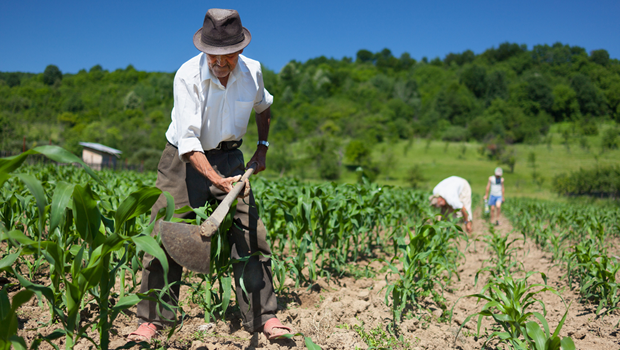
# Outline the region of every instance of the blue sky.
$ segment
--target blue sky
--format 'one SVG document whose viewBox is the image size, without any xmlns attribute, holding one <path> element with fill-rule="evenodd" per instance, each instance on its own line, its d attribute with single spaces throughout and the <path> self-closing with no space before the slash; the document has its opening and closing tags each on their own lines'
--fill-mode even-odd
<svg viewBox="0 0 620 350">
<path fill-rule="evenodd" d="M 477 53 L 506 41 L 527 45 L 529 49 L 538 44 L 552 44 L 556 42 L 584 47 L 588 51 L 605 48 L 613 58 L 620 58 L 620 1 L 529 1 L 461 1 L 449 0 L 427 1 L 290 1 L 174 1 L 62 0 L 54 1 L 9 0 L 0 2 L 0 71 L 42 72 L 48 64 L 56 64 L 63 73 L 75 73 L 98 64 L 110 71 L 132 64 L 138 70 L 173 72 L 186 60 L 198 53 L 192 43 L 192 35 L 201 26 L 206 10 L 213 7 L 238 9 L 244 26 L 251 31 L 253 39 L 244 54 L 260 61 L 268 68 L 278 71 L 290 60 L 305 61 L 322 55 L 339 59 L 345 56 L 355 57 L 357 50 L 365 49 L 376 52 L 388 47 L 397 58 L 405 51 L 418 60 L 425 56 L 430 59 L 470 49 Z"/>
</svg>

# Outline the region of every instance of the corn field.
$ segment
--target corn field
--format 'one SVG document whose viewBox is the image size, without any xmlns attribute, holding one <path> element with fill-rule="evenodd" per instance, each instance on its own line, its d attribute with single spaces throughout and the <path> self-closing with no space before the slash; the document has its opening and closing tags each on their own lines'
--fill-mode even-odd
<svg viewBox="0 0 620 350">
<path fill-rule="evenodd" d="M 566 303 L 561 320 L 553 330 L 541 295 L 555 295 L 564 301 L 562 292 L 548 281 L 545 271 L 529 271 L 519 260 L 525 244 L 533 244 L 562 269 L 562 281 L 580 297 L 574 303 L 595 304 L 595 318 L 615 318 L 620 293 L 615 279 L 620 266 L 612 241 L 620 236 L 619 210 L 611 207 L 587 207 L 515 198 L 503 211 L 515 228 L 506 234 L 481 223 L 479 234 L 466 235 L 455 221 L 440 217 L 428 204 L 428 193 L 368 183 L 354 185 L 329 183 L 309 184 L 292 179 L 266 180 L 259 177 L 252 180 L 259 212 L 268 230 L 272 253 L 272 269 L 276 293 L 283 300 L 326 283 L 338 283 L 346 278 L 374 280 L 367 289 L 380 298 L 375 302 L 389 309 L 389 317 L 384 317 L 381 325 L 347 322 L 336 325 L 342 332 L 352 332 L 360 342 L 351 348 L 413 348 L 425 342 L 410 334 L 410 323 L 459 324 L 447 338 L 454 347 L 458 343 L 526 349 L 576 349 L 572 338 L 561 332 L 571 304 Z M 0 349 L 73 348 L 109 349 L 117 331 L 115 324 L 132 316 L 132 309 L 142 299 L 156 299 L 164 308 L 175 308 L 180 317 L 176 327 L 167 328 L 161 342 L 124 344 L 121 348 L 191 348 L 191 341 L 184 345 L 168 342 L 190 326 L 184 322 L 196 314 L 206 323 L 230 319 L 235 306 L 228 242 L 224 233 L 233 223 L 228 219 L 212 239 L 211 275 L 187 272 L 181 282 L 188 298 L 176 308 L 163 301 L 168 288 L 139 294 L 143 253 L 155 255 L 167 270 L 165 254 L 157 238 L 151 237 L 150 209 L 162 192 L 154 187 L 155 174 L 93 172 L 76 157 L 58 147 L 42 146 L 15 157 L 0 159 L 0 282 Z M 458 295 L 457 291 L 470 251 L 483 251 L 489 256 L 475 272 L 474 292 Z M 33 302 L 47 315 L 25 336 L 19 308 Z M 332 348 L 322 333 L 304 327 L 304 335 L 295 345 L 312 349 Z M 31 154 L 43 154 L 56 164 L 26 166 L 23 161 Z M 196 225 L 208 217 L 214 207 L 194 208 Z M 170 205 L 158 214 L 165 220 L 173 220 L 173 199 L 166 193 Z M 469 314 L 459 317 L 459 305 L 468 300 L 486 302 L 467 308 Z M 323 304 L 341 302 L 335 298 L 315 301 L 320 312 L 325 312 Z M 473 318 L 477 320 L 475 329 L 464 328 Z M 87 317 L 88 310 L 96 310 L 96 317 Z"/>
</svg>

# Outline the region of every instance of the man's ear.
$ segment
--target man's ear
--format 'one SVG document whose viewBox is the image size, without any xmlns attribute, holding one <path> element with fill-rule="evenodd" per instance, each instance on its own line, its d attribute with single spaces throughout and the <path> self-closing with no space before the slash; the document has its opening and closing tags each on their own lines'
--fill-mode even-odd
<svg viewBox="0 0 620 350">
<path fill-rule="evenodd" d="M 245 49 L 241 49 L 241 50 L 237 52 L 240 54 L 242 54 L 244 50 Z"/>
</svg>

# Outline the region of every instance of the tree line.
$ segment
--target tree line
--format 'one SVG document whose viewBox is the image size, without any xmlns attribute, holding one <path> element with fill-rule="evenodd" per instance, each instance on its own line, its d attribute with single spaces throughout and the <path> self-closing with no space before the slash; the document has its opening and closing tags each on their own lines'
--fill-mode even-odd
<svg viewBox="0 0 620 350">
<path fill-rule="evenodd" d="M 356 57 L 328 58 L 322 56 L 302 62 L 292 60 L 277 73 L 263 66 L 265 85 L 275 98 L 270 140 L 280 145 L 296 145 L 294 158 L 280 151 L 270 153 L 270 163 L 283 173 L 308 163 L 324 178 L 337 178 L 342 165 L 368 162 L 368 148 L 377 143 L 422 137 L 456 141 L 472 140 L 503 143 L 540 142 L 554 122 L 571 121 L 586 133 L 596 132 L 595 123 L 602 120 L 620 121 L 620 62 L 603 49 L 587 52 L 584 48 L 562 44 L 527 46 L 514 43 L 503 43 L 477 55 L 470 50 L 431 59 L 425 57 L 418 61 L 405 52 L 396 58 L 388 48 L 376 53 L 365 50 L 358 51 Z M 138 71 L 132 66 L 108 72 L 99 65 L 75 74 L 62 73 L 57 66 L 49 65 L 43 73 L 0 72 L 0 150 L 21 152 L 25 135 L 28 148 L 51 142 L 77 153 L 81 152 L 80 141 L 98 142 L 121 150 L 129 163 L 145 162 L 148 167 L 154 168 L 165 142 L 164 134 L 169 122 L 173 103 L 172 90 L 173 73 Z"/>
</svg>

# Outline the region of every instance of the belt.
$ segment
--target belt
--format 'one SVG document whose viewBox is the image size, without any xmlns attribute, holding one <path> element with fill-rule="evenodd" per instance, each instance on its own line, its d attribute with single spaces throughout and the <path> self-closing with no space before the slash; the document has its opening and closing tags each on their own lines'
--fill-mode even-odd
<svg viewBox="0 0 620 350">
<path fill-rule="evenodd" d="M 242 138 L 241 140 L 235 141 L 223 141 L 219 143 L 216 147 L 216 148 L 209 150 L 205 150 L 205 154 L 206 152 L 215 151 L 228 151 L 238 149 L 241 145 L 243 141 Z M 178 149 L 179 148 L 168 141 L 168 144 Z"/>
<path fill-rule="evenodd" d="M 208 151 L 219 150 L 224 151 L 228 151 L 238 149 L 241 145 L 243 141 L 242 138 L 241 140 L 235 141 L 224 141 L 220 142 L 216 148 Z"/>
</svg>

